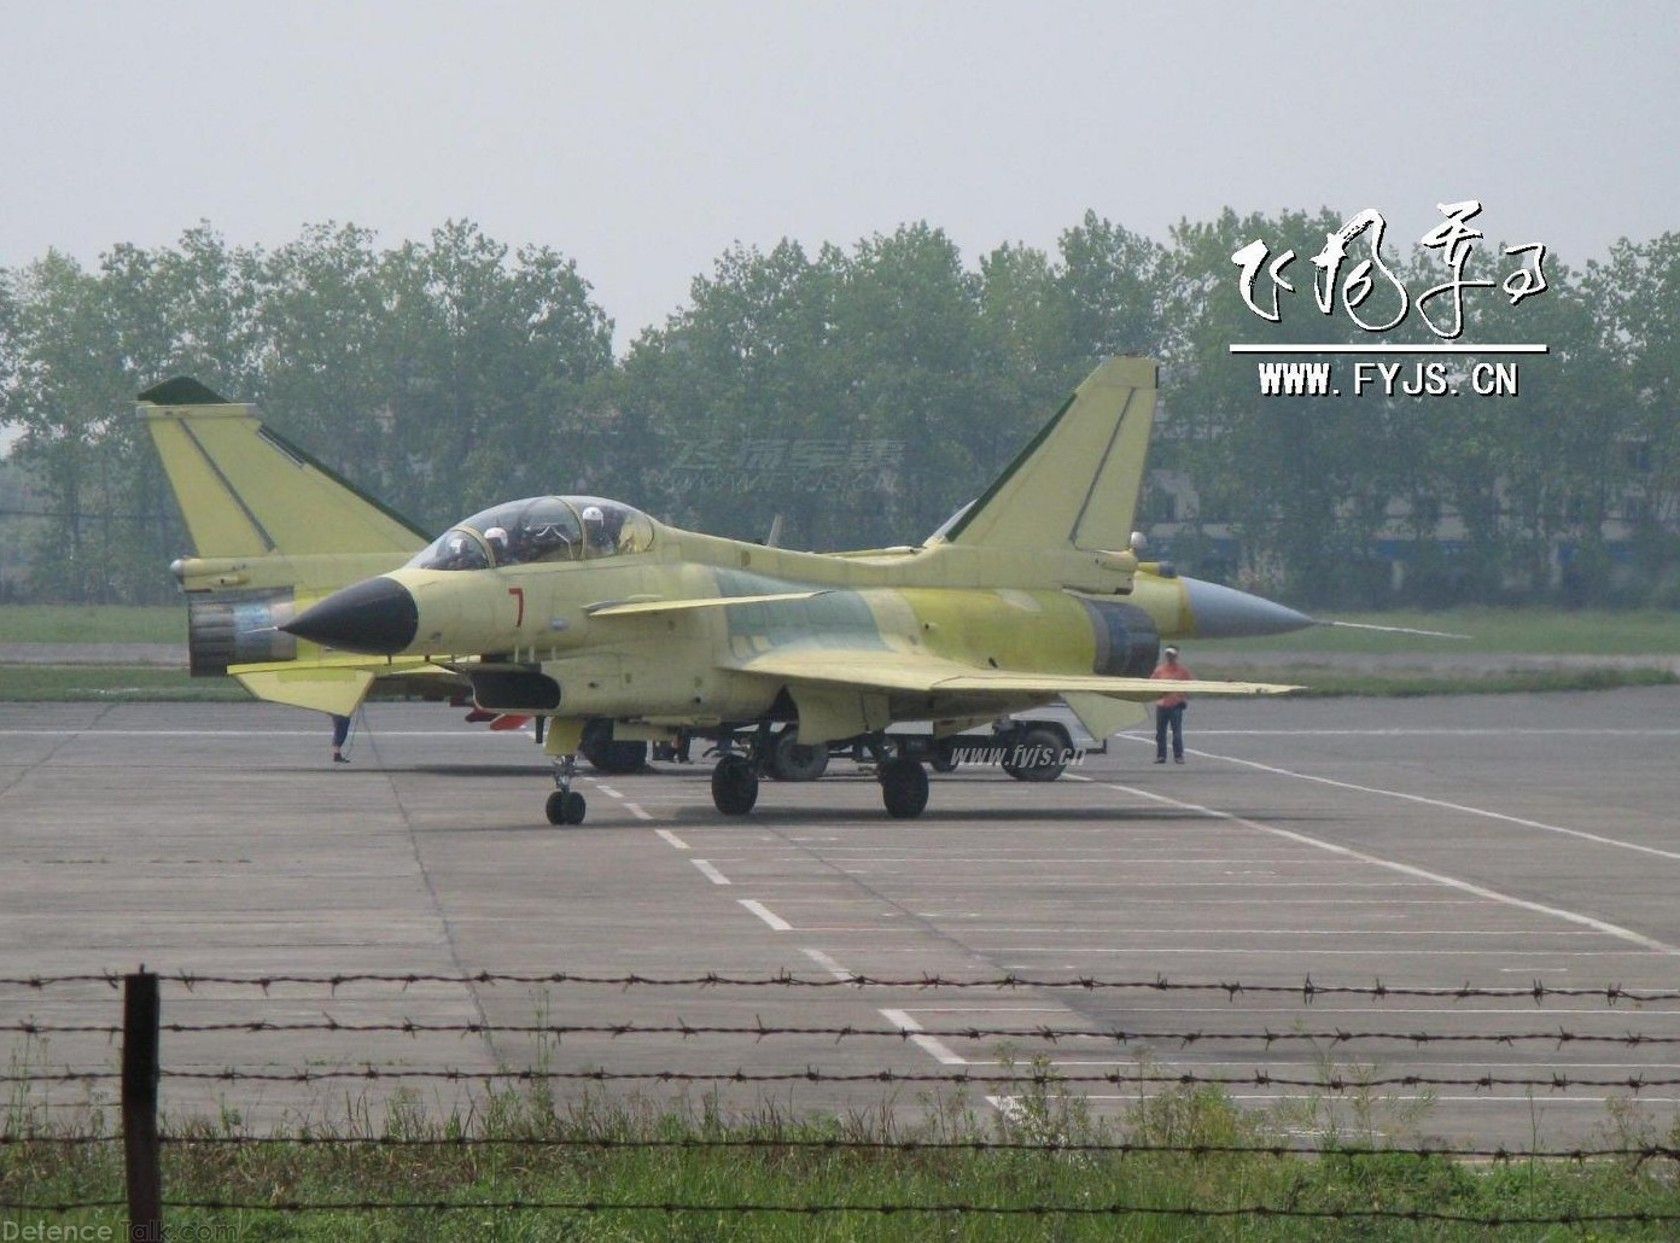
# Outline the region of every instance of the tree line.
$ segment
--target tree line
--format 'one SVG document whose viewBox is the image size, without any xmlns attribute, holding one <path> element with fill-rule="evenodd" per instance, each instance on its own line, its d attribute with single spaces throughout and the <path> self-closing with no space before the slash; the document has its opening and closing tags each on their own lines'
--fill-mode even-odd
<svg viewBox="0 0 1680 1243">
<path fill-rule="evenodd" d="M 41 517 L 6 519 L 29 558 L 11 593 L 41 600 L 158 601 L 171 595 L 165 564 L 188 547 L 132 400 L 149 383 L 183 372 L 261 409 L 273 426 L 429 530 L 510 496 L 583 491 L 620 498 L 675 523 L 753 539 L 784 515 L 786 544 L 829 550 L 917 542 L 986 485 L 1096 361 L 1115 353 L 1144 353 L 1163 360 L 1163 406 L 1140 523 L 1169 532 L 1178 564 L 1262 587 L 1307 606 L 1557 599 L 1606 603 L 1680 603 L 1676 513 L 1680 500 L 1680 232 L 1614 246 L 1605 259 L 1578 268 L 1547 258 L 1547 292 L 1514 306 L 1497 289 L 1469 291 L 1464 340 L 1543 340 L 1551 353 L 1523 361 L 1519 393 L 1503 397 L 1354 396 L 1261 396 L 1254 361 L 1228 353 L 1232 341 L 1369 341 L 1345 314 L 1318 314 L 1307 260 L 1343 222 L 1329 212 L 1227 213 L 1212 221 L 1182 222 L 1161 242 L 1088 212 L 1048 250 L 1007 243 L 969 263 L 946 232 L 921 222 L 844 245 L 732 247 L 692 283 L 686 305 L 613 355 L 613 323 L 573 261 L 549 247 L 511 247 L 464 220 L 390 247 L 356 225 L 315 225 L 278 248 L 234 247 L 206 224 L 156 249 L 118 244 L 89 266 L 56 252 L 0 274 L 0 419 L 24 429 L 11 460 L 31 484 Z M 1232 254 L 1255 239 L 1300 253 L 1281 323 L 1263 324 L 1240 299 Z M 1389 259 L 1400 280 L 1418 290 L 1441 280 L 1439 256 L 1416 250 Z M 1428 340 L 1415 321 L 1381 339 Z M 1403 581 L 1390 572 L 1395 540 L 1406 550 Z M 1493 243 L 1471 262 L 1497 262 Z"/>
</svg>

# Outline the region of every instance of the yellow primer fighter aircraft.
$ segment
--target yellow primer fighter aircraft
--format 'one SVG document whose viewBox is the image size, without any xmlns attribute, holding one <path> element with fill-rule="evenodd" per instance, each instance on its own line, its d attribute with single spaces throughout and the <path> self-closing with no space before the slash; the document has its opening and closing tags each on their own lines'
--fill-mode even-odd
<svg viewBox="0 0 1680 1243">
<path fill-rule="evenodd" d="M 385 663 L 370 672 L 364 660 L 323 650 L 276 628 L 300 609 L 355 581 L 402 566 L 429 541 L 426 533 L 355 488 L 302 450 L 261 424 L 251 406 L 229 402 L 195 380 L 181 376 L 140 393 L 138 407 L 161 458 L 198 555 L 176 560 L 170 568 L 188 596 L 189 663 L 194 676 L 234 675 L 257 697 L 325 712 L 351 714 L 378 678 L 417 679 L 443 693 L 458 688 L 456 676 L 419 658 Z"/>
<path fill-rule="evenodd" d="M 571 788 L 576 754 L 588 731 L 608 724 L 616 739 L 663 739 L 686 733 L 719 738 L 729 747 L 712 775 L 713 803 L 726 815 L 744 815 L 756 804 L 760 774 L 779 731 L 793 728 L 802 747 L 852 739 L 875 757 L 887 813 L 912 818 L 927 805 L 924 743 L 886 735 L 894 721 L 933 721 L 934 739 L 1062 697 L 1098 738 L 1141 719 L 1144 704 L 1173 689 L 1196 695 L 1258 695 L 1295 689 L 1256 683 L 1150 681 L 1161 637 L 1270 633 L 1313 624 L 1301 614 L 1244 593 L 1151 570 L 1139 563 L 1131 530 L 1156 403 L 1156 367 L 1127 357 L 1100 365 L 979 499 L 923 545 L 843 554 L 802 553 L 671 528 L 628 506 L 593 496 L 544 496 L 509 502 L 466 519 L 409 559 L 274 622 L 288 636 L 360 656 L 299 670 L 281 662 L 229 667 L 249 685 L 267 675 L 313 680 L 326 668 L 371 680 L 428 665 L 466 680 L 480 709 L 547 718 L 545 750 L 555 760 L 557 788 L 546 804 L 551 824 L 582 822 L 584 798 Z M 231 572 L 254 575 L 258 558 Z M 746 732 L 745 754 L 732 744 Z"/>
</svg>

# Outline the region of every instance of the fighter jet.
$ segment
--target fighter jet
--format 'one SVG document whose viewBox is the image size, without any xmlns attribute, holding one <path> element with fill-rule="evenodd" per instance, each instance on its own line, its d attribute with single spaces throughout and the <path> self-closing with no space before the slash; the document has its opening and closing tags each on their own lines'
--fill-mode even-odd
<svg viewBox="0 0 1680 1243">
<path fill-rule="evenodd" d="M 918 545 L 825 555 L 726 539 L 664 525 L 630 505 L 594 496 L 539 496 L 504 503 L 462 520 L 407 560 L 275 621 L 280 632 L 343 653 L 329 665 L 340 676 L 367 680 L 426 667 L 464 680 L 481 710 L 543 717 L 556 786 L 545 807 L 551 824 L 581 824 L 587 807 L 573 784 L 576 756 L 588 733 L 627 741 L 710 736 L 724 749 L 710 780 L 717 811 L 736 817 L 752 811 L 771 746 L 789 729 L 805 747 L 849 740 L 874 759 L 888 815 L 914 818 L 929 801 L 925 743 L 888 734 L 894 721 L 933 721 L 933 740 L 1061 697 L 1098 738 L 1141 719 L 1142 705 L 1173 689 L 1200 696 L 1261 695 L 1296 689 L 1264 683 L 1150 681 L 1161 639 L 1275 633 L 1313 624 L 1305 615 L 1245 593 L 1185 578 L 1141 561 L 1132 527 L 1157 399 L 1157 367 L 1145 359 L 1120 357 L 1097 368 L 983 494 L 937 534 Z M 266 675 L 314 679 L 320 672 L 260 662 L 231 669 L 250 684 Z"/>
</svg>

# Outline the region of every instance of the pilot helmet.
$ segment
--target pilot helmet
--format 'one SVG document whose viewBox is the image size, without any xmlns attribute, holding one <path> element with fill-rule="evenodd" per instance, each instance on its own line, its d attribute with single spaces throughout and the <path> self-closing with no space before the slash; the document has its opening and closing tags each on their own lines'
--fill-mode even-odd
<svg viewBox="0 0 1680 1243">
<path fill-rule="evenodd" d="M 487 543 L 499 547 L 505 547 L 508 539 L 508 533 L 503 527 L 493 526 L 484 531 L 484 538 Z"/>
</svg>

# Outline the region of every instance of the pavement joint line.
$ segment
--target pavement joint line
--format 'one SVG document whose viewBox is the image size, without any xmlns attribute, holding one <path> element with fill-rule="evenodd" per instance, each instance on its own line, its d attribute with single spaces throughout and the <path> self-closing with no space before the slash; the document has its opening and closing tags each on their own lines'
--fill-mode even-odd
<svg viewBox="0 0 1680 1243">
<path fill-rule="evenodd" d="M 690 862 L 709 880 L 715 885 L 731 885 L 732 883 L 722 872 L 706 859 L 698 858 L 691 858 Z"/>
<path fill-rule="evenodd" d="M 907 1034 L 910 1042 L 915 1044 L 937 1060 L 941 1065 L 969 1065 L 968 1059 L 961 1057 L 936 1037 L 925 1034 L 921 1025 L 902 1009 L 882 1009 L 878 1012 L 898 1030 Z"/>
<path fill-rule="evenodd" d="M 667 829 L 659 828 L 654 831 L 660 838 L 676 849 L 683 850 L 689 850 L 690 846 L 677 834 Z"/>
<path fill-rule="evenodd" d="M 1576 838 L 1597 844 L 1641 853 L 1680 862 L 1680 853 L 1567 827 L 1407 792 L 1365 785 L 1279 767 L 1247 759 L 1191 748 L 1190 754 L 1243 766 L 1267 773 L 1330 786 L 1359 793 L 1371 794 L 1408 801 L 1444 810 L 1477 816 L 1519 826 Z"/>
<path fill-rule="evenodd" d="M 791 931 L 793 927 L 790 923 L 769 909 L 761 902 L 751 899 L 738 899 L 739 904 L 755 915 L 773 930 L 779 932 Z"/>
<path fill-rule="evenodd" d="M 1680 956 L 1680 948 L 1613 923 L 1592 916 L 1529 900 L 1423 868 L 1370 854 L 1344 845 L 1140 788 L 1105 782 L 1110 788 L 1133 796 L 1195 812 L 1383 868 L 1519 908 L 1543 914 L 1602 932 L 1616 938 L 1665 955 Z M 1422 953 L 1448 953 L 1452 951 L 1416 951 Z M 1561 955 L 1575 958 L 1580 954 Z M 1321 953 L 1339 951 L 1311 951 Z"/>
<path fill-rule="evenodd" d="M 841 981 L 848 982 L 856 978 L 854 973 L 842 966 L 837 960 L 820 950 L 812 948 L 802 948 L 801 952 L 836 979 Z"/>
<path fill-rule="evenodd" d="M 4 786 L 0 786 L 0 797 L 23 784 L 26 779 L 49 762 L 69 743 L 71 735 L 62 738 L 60 742 L 48 749 L 46 753 L 33 762 L 24 766 Z M 95 718 L 95 722 L 105 717 L 115 708 L 115 704 L 102 705 Z"/>
<path fill-rule="evenodd" d="M 425 861 L 419 838 L 394 776 L 383 769 L 383 760 L 379 753 L 379 740 L 383 735 L 370 730 L 363 730 L 367 745 L 385 778 L 413 859 L 438 926 L 442 933 L 444 948 L 457 974 L 465 977 L 468 973 L 457 943 L 454 927 L 447 912 L 433 876 Z M 466 987 L 467 999 L 483 1029 L 481 1039 L 492 1060 L 499 1060 L 499 1052 L 490 1033 L 491 1021 L 477 988 L 468 983 Z"/>
</svg>

